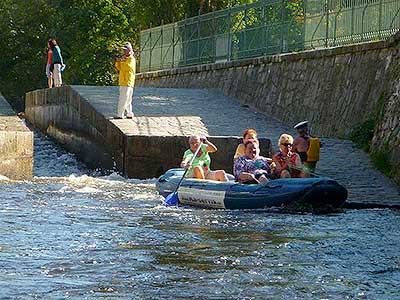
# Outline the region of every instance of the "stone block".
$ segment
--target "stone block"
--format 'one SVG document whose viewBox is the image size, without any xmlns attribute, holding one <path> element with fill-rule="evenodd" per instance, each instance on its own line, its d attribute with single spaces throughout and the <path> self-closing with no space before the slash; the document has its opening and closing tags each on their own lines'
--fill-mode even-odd
<svg viewBox="0 0 400 300">
<path fill-rule="evenodd" d="M 125 176 L 137 178 L 151 178 L 158 177 L 169 169 L 179 167 L 184 153 L 189 148 L 187 136 L 127 136 L 126 141 L 125 160 L 124 164 Z M 237 137 L 232 137 L 212 136 L 207 138 L 218 147 L 218 151 L 211 154 L 211 168 L 214 170 L 219 169 L 223 169 L 229 173 L 232 173 L 233 163 L 233 156 L 239 143 L 241 143 L 241 138 Z M 262 138 L 260 142 L 261 155 L 270 156 L 272 151 L 270 140 Z"/>
<path fill-rule="evenodd" d="M 32 178 L 33 174 L 33 134 L 22 121 L 21 119 L 17 117 L 6 100 L 0 95 L 0 175 L 6 176 L 11 179 L 18 180 L 28 180 Z"/>
</svg>

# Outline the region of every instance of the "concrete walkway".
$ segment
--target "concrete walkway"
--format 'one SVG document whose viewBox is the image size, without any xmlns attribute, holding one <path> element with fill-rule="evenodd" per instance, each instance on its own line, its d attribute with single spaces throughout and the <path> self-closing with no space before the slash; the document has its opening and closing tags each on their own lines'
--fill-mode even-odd
<svg viewBox="0 0 400 300">
<path fill-rule="evenodd" d="M 269 116 L 258 113 L 250 108 L 241 106 L 238 102 L 219 93 L 202 90 L 158 88 L 136 88 L 134 94 L 134 119 L 112 120 L 117 126 L 127 134 L 138 135 L 189 135 L 195 133 L 213 136 L 241 136 L 244 130 L 249 127 L 255 128 L 261 137 L 269 138 L 275 146 L 281 133 L 295 134 L 292 125 L 288 126 Z M 374 207 L 382 205 L 400 207 L 400 196 L 399 189 L 387 178 L 373 168 L 367 154 L 355 148 L 354 144 L 350 141 L 331 138 L 322 138 L 324 146 L 321 150 L 321 160 L 318 165 L 318 174 L 336 179 L 347 188 L 349 193 L 348 201 L 352 207 Z M 106 117 L 115 116 L 118 97 L 118 87 L 105 87 L 73 86 L 72 88 L 78 92 Z"/>
</svg>

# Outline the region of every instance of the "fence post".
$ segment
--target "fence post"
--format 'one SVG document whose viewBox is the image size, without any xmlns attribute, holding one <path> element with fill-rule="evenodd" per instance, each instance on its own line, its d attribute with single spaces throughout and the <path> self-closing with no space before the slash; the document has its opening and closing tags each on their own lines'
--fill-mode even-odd
<svg viewBox="0 0 400 300">
<path fill-rule="evenodd" d="M 184 27 L 184 33 L 182 41 L 183 46 L 184 60 L 184 66 L 188 65 L 187 64 L 187 54 L 186 37 L 186 29 L 187 19 L 187 15 L 185 12 Z"/>
<path fill-rule="evenodd" d="M 284 12 L 284 0 L 281 0 L 281 6 L 280 23 L 280 29 L 281 27 L 280 34 L 280 53 L 284 52 L 283 51 L 283 41 L 284 37 L 282 36 L 284 36 L 283 29 L 283 22 L 284 16 L 283 18 Z"/>
<path fill-rule="evenodd" d="M 353 45 L 354 41 L 354 5 L 352 5 L 351 10 L 351 42 Z"/>
<path fill-rule="evenodd" d="M 201 61 L 200 54 L 200 14 L 201 12 L 199 8 L 198 12 L 198 16 L 197 29 L 197 51 L 198 63 L 202 62 Z"/>
<path fill-rule="evenodd" d="M 161 61 L 160 62 L 161 68 L 165 67 L 164 66 L 163 49 L 163 40 L 164 22 L 162 18 L 161 23 L 161 27 L 160 32 L 161 36 L 160 40 L 161 39 L 160 56 Z"/>
<path fill-rule="evenodd" d="M 247 57 L 247 23 L 246 25 L 247 19 L 247 12 L 248 4 L 248 0 L 246 0 L 246 2 L 244 12 L 244 20 L 243 25 L 244 23 L 244 29 L 243 33 L 244 37 L 244 49 L 246 50 L 244 50 L 246 54 L 245 54 Z M 241 57 L 239 58 L 244 58 L 242 57 Z"/>
<path fill-rule="evenodd" d="M 267 55 L 268 44 L 267 29 L 266 11 L 265 7 L 266 3 L 266 1 L 264 0 L 262 2 L 263 8 L 262 6 L 263 27 L 264 27 L 262 33 L 263 31 L 264 49 L 264 50 L 262 54 L 263 56 Z"/>
<path fill-rule="evenodd" d="M 137 63 L 136 61 L 138 67 L 136 68 L 140 71 L 138 72 L 141 72 L 141 63 L 140 65 L 141 60 L 140 57 L 142 53 L 142 51 L 141 46 L 142 48 L 141 41 L 142 35 L 141 30 L 142 32 L 142 27 L 140 23 L 139 25 L 139 44 L 137 50 L 137 55 L 136 59 Z"/>
<path fill-rule="evenodd" d="M 151 38 L 152 34 L 152 24 L 150 21 L 149 41 L 150 39 L 150 49 L 149 62 L 149 66 L 148 71 L 151 71 L 151 67 L 152 53 L 153 49 L 152 44 L 152 38 L 151 40 L 152 36 Z"/>
<path fill-rule="evenodd" d="M 175 19 L 173 16 L 173 24 L 172 41 L 172 68 L 175 68 L 175 62 L 174 64 L 175 58 Z"/>
<path fill-rule="evenodd" d="M 227 61 L 231 61 L 232 49 L 232 34 L 231 36 L 232 23 L 231 8 L 229 8 L 228 13 L 228 54 Z"/>
<path fill-rule="evenodd" d="M 379 38 L 382 38 L 382 0 L 380 0 L 379 11 Z"/>
<path fill-rule="evenodd" d="M 212 36 L 212 41 L 211 46 L 213 50 L 212 53 L 213 57 L 211 59 L 209 58 L 207 59 L 207 63 L 210 63 L 210 59 L 212 64 L 216 62 L 216 46 L 217 46 L 216 42 L 217 38 L 217 34 L 214 33 L 219 31 L 217 30 L 219 29 L 216 24 L 215 14 L 215 10 L 213 13 L 212 24 L 213 32 L 214 32 Z"/>
<path fill-rule="evenodd" d="M 326 12 L 326 29 L 325 44 L 325 48 L 329 47 L 328 46 L 329 27 L 329 0 L 326 0 L 325 8 Z"/>
<path fill-rule="evenodd" d="M 303 20 L 302 37 L 301 41 L 302 43 L 301 47 L 302 49 L 300 50 L 305 50 L 306 48 L 306 43 L 305 38 L 306 40 L 306 34 L 305 34 L 307 26 L 306 24 L 307 18 L 306 19 L 307 13 L 307 4 L 308 6 L 307 0 L 304 0 L 303 3 Z"/>
</svg>

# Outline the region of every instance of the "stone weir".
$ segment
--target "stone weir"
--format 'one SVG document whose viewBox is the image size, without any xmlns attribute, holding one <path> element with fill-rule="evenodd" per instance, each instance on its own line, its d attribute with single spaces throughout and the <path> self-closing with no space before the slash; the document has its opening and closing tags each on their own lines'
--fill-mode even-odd
<svg viewBox="0 0 400 300">
<path fill-rule="evenodd" d="M 4 97 L 0 93 L 0 174 L 14 180 L 27 180 L 32 178 L 33 174 L 33 134 L 30 130 L 15 113 Z"/>
<path fill-rule="evenodd" d="M 131 119 L 114 119 L 118 100 L 118 87 L 78 86 L 64 86 L 59 88 L 38 90 L 27 93 L 25 113 L 28 121 L 49 135 L 91 167 L 118 171 L 126 177 L 143 179 L 157 177 L 169 169 L 179 166 L 183 153 L 188 147 L 188 136 L 195 134 L 207 135 L 211 141 L 218 147 L 218 151 L 212 155 L 212 169 L 224 169 L 231 174 L 233 157 L 236 147 L 241 140 L 237 135 L 241 135 L 247 125 L 246 121 L 238 132 L 230 129 L 229 123 L 234 122 L 231 118 L 235 115 L 221 111 L 219 103 L 224 102 L 226 97 L 220 94 L 198 91 L 195 103 L 185 100 L 193 100 L 193 90 L 182 91 L 174 97 L 170 95 L 162 97 L 156 89 L 135 89 L 134 108 L 135 117 Z M 267 138 L 261 138 L 261 147 L 264 155 L 271 155 L 271 143 Z M 210 110 L 215 113 L 209 115 Z"/>
</svg>

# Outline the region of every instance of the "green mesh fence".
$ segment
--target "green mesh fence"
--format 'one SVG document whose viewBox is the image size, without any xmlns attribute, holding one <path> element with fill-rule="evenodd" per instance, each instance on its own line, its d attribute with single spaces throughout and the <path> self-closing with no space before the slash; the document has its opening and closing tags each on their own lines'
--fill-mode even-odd
<svg viewBox="0 0 400 300">
<path fill-rule="evenodd" d="M 140 38 L 140 72 L 174 68 L 207 63 L 222 62 L 315 48 L 337 46 L 383 39 L 397 32 L 400 27 L 400 0 L 262 0 L 256 3 L 238 6 L 195 17 L 189 18 L 182 21 L 141 31 Z"/>
</svg>

